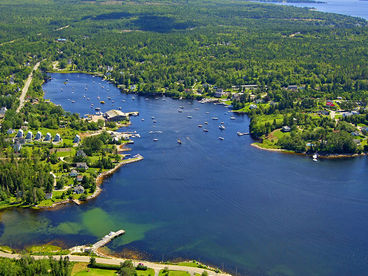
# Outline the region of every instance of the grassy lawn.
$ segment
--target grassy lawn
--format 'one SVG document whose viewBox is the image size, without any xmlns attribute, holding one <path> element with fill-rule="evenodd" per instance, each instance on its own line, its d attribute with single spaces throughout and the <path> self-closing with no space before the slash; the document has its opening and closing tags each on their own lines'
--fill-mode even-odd
<svg viewBox="0 0 368 276">
<path fill-rule="evenodd" d="M 137 276 L 154 276 L 155 274 L 154 270 L 149 268 L 150 269 L 144 270 L 146 271 L 140 270 L 136 270 Z"/>
<path fill-rule="evenodd" d="M 161 271 L 160 269 L 159 276 L 169 275 L 167 276 L 190 276 L 190 274 L 188 272 L 184 271 L 169 270 L 168 274 L 165 274 L 162 269 Z"/>
<path fill-rule="evenodd" d="M 111 276 L 116 275 L 116 271 L 114 270 L 103 269 L 93 268 L 88 268 L 87 265 L 89 264 L 85 263 L 75 263 L 73 267 L 71 275 L 74 276 L 82 276 L 86 275 L 91 276 L 100 276 L 98 275 L 107 276 Z"/>
<path fill-rule="evenodd" d="M 57 246 L 52 245 L 48 244 L 44 244 L 46 245 L 36 245 L 26 248 L 26 249 L 30 254 L 43 255 L 51 255 L 68 254 L 69 252 L 69 250 L 65 250 Z"/>
</svg>

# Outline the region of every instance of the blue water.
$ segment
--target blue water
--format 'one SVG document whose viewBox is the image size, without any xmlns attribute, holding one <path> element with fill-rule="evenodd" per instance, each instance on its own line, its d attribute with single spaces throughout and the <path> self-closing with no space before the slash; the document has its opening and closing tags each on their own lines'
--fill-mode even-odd
<svg viewBox="0 0 368 276">
<path fill-rule="evenodd" d="M 128 232 L 109 244 L 110 249 L 121 254 L 139 253 L 141 257 L 157 260 L 170 260 L 176 258 L 196 259 L 242 275 L 365 275 L 368 268 L 368 211 L 367 158 L 362 158 L 313 162 L 310 158 L 302 156 L 268 152 L 251 147 L 252 139 L 248 136 L 237 137 L 236 131 L 248 131 L 249 119 L 245 116 L 236 116 L 236 120 L 230 120 L 230 114 L 224 106 L 164 98 L 154 99 L 122 94 L 112 85 L 92 76 L 77 74 L 73 75 L 53 74 L 53 79 L 42 87 L 46 92 L 45 98 L 63 106 L 66 110 L 83 114 L 94 112 L 90 107 L 91 101 L 98 105 L 97 95 L 107 103 L 101 107 L 103 111 L 121 106 L 123 111 L 139 111 L 141 116 L 132 118 L 132 125 L 126 130 L 139 132 L 142 137 L 136 138 L 131 153 L 141 153 L 146 159 L 122 168 L 103 184 L 104 191 L 98 198 L 81 206 L 72 206 L 52 211 L 8 210 L 1 213 L 0 243 L 18 247 L 36 243 L 51 242 L 68 246 L 94 242 L 111 230 L 124 229 Z M 208 133 L 204 133 L 197 125 L 208 121 Z M 227 129 L 221 132 L 217 127 L 222 120 Z M 179 106 L 184 106 L 184 113 L 177 113 Z M 153 130 L 161 130 L 162 134 L 149 134 Z M 182 145 L 177 145 L 176 138 L 182 139 Z M 218 121 L 211 120 L 212 115 L 218 117 Z M 219 135 L 225 137 L 223 141 L 218 140 Z M 152 122 L 152 115 L 157 120 L 156 124 Z M 64 86 L 65 79 L 69 79 L 69 83 Z"/>
<path fill-rule="evenodd" d="M 274 3 L 276 4 L 287 5 L 299 7 L 304 7 L 313 8 L 319 11 L 347 15 L 368 19 L 368 1 L 352 0 L 320 0 L 326 3 Z"/>
</svg>

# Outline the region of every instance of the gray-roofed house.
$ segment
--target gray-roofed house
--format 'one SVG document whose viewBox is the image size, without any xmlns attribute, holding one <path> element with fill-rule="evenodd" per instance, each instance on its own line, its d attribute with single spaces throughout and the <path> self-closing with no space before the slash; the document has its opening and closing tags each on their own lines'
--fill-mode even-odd
<svg viewBox="0 0 368 276">
<path fill-rule="evenodd" d="M 74 191 L 76 194 L 80 194 L 84 193 L 84 187 L 80 185 L 79 185 L 75 187 L 74 186 Z"/>
<path fill-rule="evenodd" d="M 86 157 L 87 156 L 85 152 L 82 150 L 78 150 L 76 154 L 77 157 Z"/>
<path fill-rule="evenodd" d="M 15 152 L 20 152 L 21 148 L 22 147 L 20 142 L 18 141 L 17 140 L 13 146 Z"/>
<path fill-rule="evenodd" d="M 76 165 L 76 167 L 80 169 L 84 169 L 87 170 L 88 168 L 88 164 L 87 166 L 86 162 L 77 162 Z"/>
<path fill-rule="evenodd" d="M 77 171 L 73 169 L 69 174 L 69 176 L 74 177 L 75 177 L 79 174 L 78 173 Z"/>
<path fill-rule="evenodd" d="M 123 113 L 122 111 L 118 110 L 111 110 L 104 113 L 104 115 L 105 119 L 109 121 L 115 121 L 128 120 L 129 118 L 129 114 L 127 113 Z"/>
</svg>

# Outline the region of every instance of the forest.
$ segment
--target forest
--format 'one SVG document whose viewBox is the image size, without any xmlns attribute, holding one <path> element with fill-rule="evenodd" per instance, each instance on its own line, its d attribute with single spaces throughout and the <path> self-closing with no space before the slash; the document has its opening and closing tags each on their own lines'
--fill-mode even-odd
<svg viewBox="0 0 368 276">
<path fill-rule="evenodd" d="M 77 162 L 84 161 L 92 170 L 78 172 L 85 177 L 82 183 L 87 191 L 84 198 L 96 188 L 91 184 L 99 172 L 112 167 L 119 159 L 110 140 L 104 135 L 86 139 L 75 149 L 72 145 L 72 139 L 78 133 L 101 130 L 104 122 L 90 122 L 67 112 L 43 99 L 42 84 L 48 80 L 47 72 L 85 72 L 99 75 L 116 84 L 123 92 L 145 95 L 164 95 L 198 100 L 207 98 L 229 105 L 235 112 L 246 113 L 251 117 L 250 132 L 261 147 L 322 154 L 354 154 L 368 151 L 367 141 L 368 121 L 368 35 L 367 22 L 362 19 L 313 11 L 307 9 L 243 1 L 155 0 L 148 1 L 14 0 L 2 0 L 0 6 L 0 106 L 5 112 L 1 116 L 0 144 L 1 148 L 0 200 L 20 200 L 25 204 L 34 205 L 43 200 L 53 189 L 51 173 L 56 173 L 58 186 L 72 185 L 71 180 L 61 177 Z M 62 128 L 65 141 L 57 146 L 35 143 L 20 152 L 14 152 L 12 131 L 22 128 L 54 134 Z M 26 79 L 36 62 L 41 62 L 40 69 L 36 72 L 27 95 L 25 107 L 17 114 L 20 94 Z M 76 157 L 77 150 L 83 150 L 86 156 L 81 159 Z M 58 195 L 61 199 L 70 196 L 70 192 Z M 71 154 L 64 157 L 61 149 Z"/>
</svg>

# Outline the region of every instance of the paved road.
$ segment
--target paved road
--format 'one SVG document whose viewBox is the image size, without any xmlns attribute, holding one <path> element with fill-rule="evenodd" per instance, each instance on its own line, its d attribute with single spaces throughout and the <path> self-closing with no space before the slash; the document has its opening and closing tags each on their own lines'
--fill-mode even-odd
<svg viewBox="0 0 368 276">
<path fill-rule="evenodd" d="M 18 113 L 24 105 L 24 100 L 28 90 L 33 78 L 33 71 L 37 70 L 40 64 L 40 62 L 38 62 L 34 67 L 32 71 L 29 75 L 23 88 L 22 91 L 20 98 L 20 102 L 19 106 L 16 111 Z"/>
<path fill-rule="evenodd" d="M 160 264 L 144 261 L 132 261 L 135 266 L 139 263 L 142 263 L 148 267 L 155 270 L 155 275 L 158 275 L 158 272 L 166 267 L 170 270 L 188 271 L 192 276 L 196 273 L 201 274 L 205 269 L 198 268 L 194 267 L 189 267 L 173 265 Z M 96 262 L 106 264 L 118 265 L 127 259 L 115 258 L 100 258 L 96 257 Z M 72 262 L 83 262 L 85 263 L 90 261 L 90 257 L 86 256 L 71 255 L 67 255 Z M 9 254 L 11 253 L 0 252 L 0 257 L 15 259 L 21 258 L 19 254 Z M 216 273 L 207 269 L 208 274 L 214 276 L 216 275 L 221 276 L 229 276 L 229 274 L 221 273 Z M 48 256 L 32 256 L 36 259 L 50 258 Z M 61 256 L 54 256 L 52 257 L 58 260 Z"/>
</svg>

